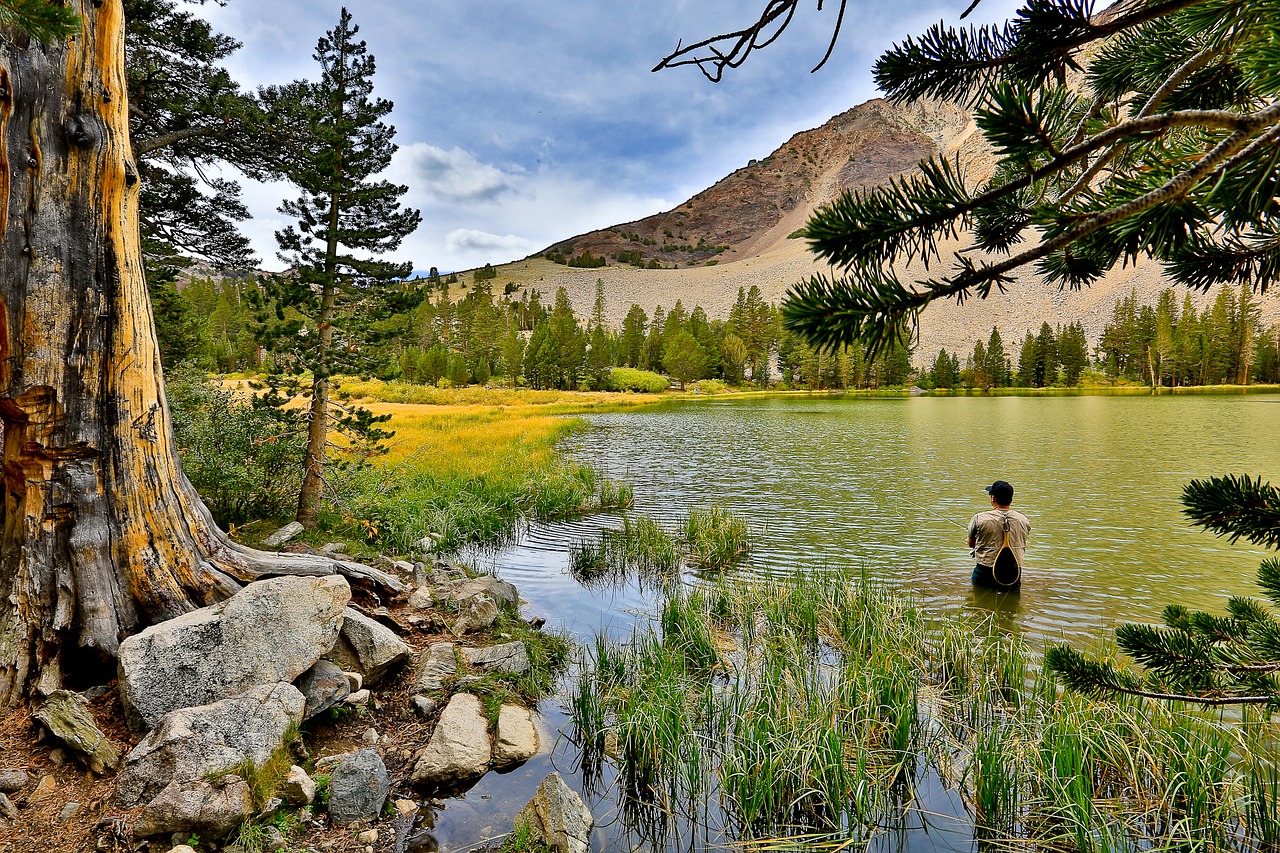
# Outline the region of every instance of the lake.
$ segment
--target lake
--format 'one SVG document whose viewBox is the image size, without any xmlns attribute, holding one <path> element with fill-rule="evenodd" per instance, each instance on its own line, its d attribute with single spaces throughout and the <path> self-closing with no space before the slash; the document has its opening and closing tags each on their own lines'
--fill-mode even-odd
<svg viewBox="0 0 1280 853">
<path fill-rule="evenodd" d="M 785 572 L 801 567 L 861 567 L 914 594 L 925 606 L 940 611 L 991 611 L 1003 626 L 1026 634 L 1033 648 L 1064 638 L 1086 646 L 1106 639 L 1118 621 L 1158 621 L 1165 602 L 1219 611 L 1229 596 L 1259 594 L 1253 579 L 1265 552 L 1192 528 L 1181 514 L 1180 491 L 1189 480 L 1229 472 L 1280 479 L 1280 395 L 862 398 L 838 396 L 723 397 L 668 404 L 641 411 L 588 416 L 592 427 L 567 445 L 572 458 L 635 486 L 636 512 L 675 525 L 691 508 L 720 505 L 747 518 L 756 549 L 738 570 L 746 575 Z M 600 630 L 624 634 L 651 599 L 634 583 L 600 591 L 582 589 L 567 572 L 569 546 L 618 523 L 614 516 L 598 516 L 567 524 L 535 525 L 514 545 L 472 558 L 520 588 L 527 616 L 542 616 L 584 642 Z M 990 506 L 982 486 L 1001 478 L 1015 485 L 1014 506 L 1033 522 L 1021 593 L 974 592 L 964 527 L 972 514 Z M 548 770 L 557 767 L 574 784 L 576 753 L 563 737 L 553 751 L 504 778 L 491 775 L 437 816 L 437 835 L 448 850 L 502 831 Z M 608 795 L 589 798 L 598 819 L 597 849 L 612 849 L 629 835 Z M 962 825 L 954 839 L 935 828 L 907 845 L 914 851 L 969 849 Z M 544 707 L 550 727 L 565 722 L 554 707 Z"/>
</svg>

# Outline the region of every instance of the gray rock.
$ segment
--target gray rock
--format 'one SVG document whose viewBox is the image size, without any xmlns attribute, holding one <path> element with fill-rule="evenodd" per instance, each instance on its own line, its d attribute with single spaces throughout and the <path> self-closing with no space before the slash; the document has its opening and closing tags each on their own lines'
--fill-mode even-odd
<svg viewBox="0 0 1280 853">
<path fill-rule="evenodd" d="M 393 631 L 376 621 L 349 607 L 344 610 L 341 631 L 330 657 L 344 668 L 361 674 L 365 684 L 375 684 L 392 669 L 408 659 L 413 652 Z"/>
<path fill-rule="evenodd" d="M 429 572 L 430 583 L 438 587 L 470 579 L 469 574 L 463 567 L 437 560 Z"/>
<path fill-rule="evenodd" d="M 524 824 L 536 833 L 555 853 L 589 853 L 591 832 L 594 826 L 594 817 L 578 795 L 564 781 L 558 772 L 553 772 L 544 779 L 531 801 L 515 818 L 516 825 Z"/>
<path fill-rule="evenodd" d="M 362 819 L 378 818 L 385 804 L 389 793 L 390 777 L 384 763 L 375 749 L 364 749 L 355 753 L 335 767 L 330 774 L 330 788 L 328 810 L 331 821 L 342 826 Z"/>
<path fill-rule="evenodd" d="M 481 594 L 467 599 L 459 604 L 459 615 L 451 629 L 454 634 L 459 636 L 487 629 L 495 623 L 500 613 L 498 606 L 488 595 Z"/>
<path fill-rule="evenodd" d="M 426 746 L 417 756 L 410 780 L 413 784 L 426 787 L 438 787 L 475 778 L 486 772 L 490 761 L 491 747 L 481 700 L 472 694 L 459 692 L 451 698 L 440 718 Z"/>
<path fill-rule="evenodd" d="M 424 718 L 428 718 L 434 714 L 438 708 L 438 703 L 434 700 L 428 697 L 419 695 L 415 695 L 412 699 L 412 703 L 418 715 Z"/>
<path fill-rule="evenodd" d="M 306 528 L 300 523 L 295 521 L 287 524 L 263 540 L 263 545 L 267 547 L 279 547 L 292 539 L 302 532 Z"/>
<path fill-rule="evenodd" d="M 414 569 L 413 563 L 408 561 L 398 560 L 393 563 L 394 567 L 399 571 L 406 574 L 411 573 Z"/>
<path fill-rule="evenodd" d="M 486 595 L 501 608 L 514 611 L 518 608 L 519 601 L 518 592 L 515 586 L 492 576 L 485 575 L 480 577 L 447 582 L 438 590 L 437 595 L 441 600 L 450 601 L 460 606 L 468 600 L 480 595 Z"/>
<path fill-rule="evenodd" d="M 356 691 L 352 693 L 346 698 L 345 703 L 354 706 L 367 706 L 370 702 L 371 698 L 371 693 L 369 689 L 365 688 Z"/>
<path fill-rule="evenodd" d="M 304 715 L 305 719 L 310 719 L 347 698 L 351 691 L 350 683 L 345 672 L 336 664 L 327 660 L 319 660 L 296 680 L 295 685 L 303 694 L 306 700 Z"/>
<path fill-rule="evenodd" d="M 333 647 L 341 625 L 343 611 L 350 597 L 350 588 L 344 577 L 334 575 L 321 577 L 283 577 L 253 582 L 226 601 L 159 623 L 125 640 L 120 646 L 119 667 L 120 697 L 131 726 L 151 729 L 169 711 L 207 704 L 238 695 L 256 685 L 293 681 Z"/>
<path fill-rule="evenodd" d="M 19 816 L 19 812 L 17 808 L 5 793 L 0 793 L 0 816 L 8 820 L 17 820 Z"/>
<path fill-rule="evenodd" d="M 304 806 L 309 805 L 314 801 L 316 793 L 316 784 L 302 767 L 295 765 L 290 768 L 281 785 L 280 794 L 287 803 L 294 806 Z"/>
<path fill-rule="evenodd" d="M 428 610 L 434 607 L 435 603 L 435 597 L 431 588 L 427 586 L 420 586 L 414 590 L 409 597 L 407 603 L 409 607 L 419 610 Z"/>
<path fill-rule="evenodd" d="M 341 542 L 332 542 L 324 545 L 319 549 L 322 554 L 335 554 L 343 552 L 346 550 L 346 544 Z"/>
<path fill-rule="evenodd" d="M 521 640 L 483 648 L 462 648 L 463 656 L 473 668 L 481 671 L 520 674 L 527 672 L 530 668 L 530 661 L 525 643 Z"/>
<path fill-rule="evenodd" d="M 27 787 L 31 782 L 31 777 L 25 770 L 19 769 L 0 769 L 0 793 L 7 794 L 19 791 Z"/>
<path fill-rule="evenodd" d="M 74 750 L 92 772 L 102 774 L 119 766 L 121 756 L 119 751 L 97 726 L 88 708 L 88 703 L 80 694 L 64 690 L 53 692 L 32 716 L 54 736 Z"/>
<path fill-rule="evenodd" d="M 76 802 L 67 802 L 60 810 L 56 819 L 58 823 L 64 823 L 75 817 L 80 811 L 80 803 Z"/>
<path fill-rule="evenodd" d="M 211 839 L 220 839 L 229 833 L 252 815 L 253 805 L 251 792 L 245 780 L 235 774 L 227 774 L 212 780 L 201 779 L 185 781 L 173 780 L 144 808 L 134 824 L 134 833 L 139 836 L 149 836 L 179 832 L 192 832 Z"/>
<path fill-rule="evenodd" d="M 249 762 L 260 767 L 279 749 L 285 745 L 285 735 L 301 722 L 306 699 L 289 683 L 256 686 L 237 698 L 172 712 L 128 754 L 117 780 L 117 799 L 122 807 L 129 808 L 153 798 L 172 781 L 187 782 L 199 780 Z"/>
<path fill-rule="evenodd" d="M 418 691 L 427 692 L 442 690 L 447 681 L 457 675 L 457 662 L 453 643 L 433 643 L 420 657 L 414 685 Z"/>
<path fill-rule="evenodd" d="M 539 749 L 539 736 L 530 710 L 516 705 L 501 705 L 493 751 L 493 763 L 496 768 L 525 761 L 536 755 Z"/>
</svg>

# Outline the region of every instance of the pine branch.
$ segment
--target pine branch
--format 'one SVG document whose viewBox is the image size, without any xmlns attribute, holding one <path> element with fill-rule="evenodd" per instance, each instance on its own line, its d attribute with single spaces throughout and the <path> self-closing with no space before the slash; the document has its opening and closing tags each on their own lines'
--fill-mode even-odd
<svg viewBox="0 0 1280 853">
<path fill-rule="evenodd" d="M 1091 658 L 1066 645 L 1052 646 L 1045 653 L 1045 667 L 1052 672 L 1070 689 L 1095 698 L 1106 698 L 1114 693 L 1156 700 L 1182 702 L 1210 707 L 1251 704 L 1276 705 L 1280 700 L 1274 693 L 1257 695 L 1221 694 L 1200 695 L 1143 689 L 1133 674 L 1119 669 L 1108 663 Z"/>
<path fill-rule="evenodd" d="M 1223 477 L 1212 477 L 1207 480 L 1193 480 L 1183 490 L 1184 513 L 1196 523 L 1218 536 L 1227 536 L 1229 542 L 1234 543 L 1243 538 L 1252 544 L 1280 550 L 1280 489 L 1263 482 L 1260 475 L 1256 480 L 1247 476 L 1228 475 Z"/>
<path fill-rule="evenodd" d="M 53 42 L 73 35 L 79 31 L 81 24 L 80 18 L 71 7 L 42 0 L 0 0 L 0 26 L 13 27 L 30 37 L 45 43 Z"/>
</svg>

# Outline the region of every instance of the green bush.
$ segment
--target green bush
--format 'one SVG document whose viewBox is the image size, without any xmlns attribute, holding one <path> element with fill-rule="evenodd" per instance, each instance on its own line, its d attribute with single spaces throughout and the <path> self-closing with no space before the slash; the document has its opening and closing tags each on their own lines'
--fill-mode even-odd
<svg viewBox="0 0 1280 853">
<path fill-rule="evenodd" d="M 658 393 L 665 390 L 670 386 L 667 378 L 655 372 L 623 367 L 614 367 L 604 381 L 604 388 L 609 391 L 625 392 Z"/>
<path fill-rule="evenodd" d="M 259 519 L 280 519 L 293 509 L 299 492 L 306 431 L 300 419 L 306 410 L 286 410 L 254 405 L 221 388 L 199 370 L 185 365 L 174 371 L 166 386 L 171 411 L 175 437 L 184 470 L 218 524 L 224 527 Z"/>
</svg>

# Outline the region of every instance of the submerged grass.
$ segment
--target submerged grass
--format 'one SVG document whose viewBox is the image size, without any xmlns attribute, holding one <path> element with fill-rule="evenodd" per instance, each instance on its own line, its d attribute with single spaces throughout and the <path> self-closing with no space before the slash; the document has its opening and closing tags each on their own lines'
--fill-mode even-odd
<svg viewBox="0 0 1280 853">
<path fill-rule="evenodd" d="M 988 622 L 926 616 L 910 599 L 858 575 L 827 572 L 749 583 L 720 578 L 694 585 L 666 584 L 656 617 L 622 643 L 599 638 L 587 653 L 571 714 L 588 769 L 615 761 L 637 825 L 654 835 L 706 819 L 706 802 L 719 803 L 717 834 L 749 847 L 772 848 L 786 838 L 808 848 L 861 845 L 900 822 L 921 779 L 932 776 L 957 787 L 968 805 L 978 837 L 991 841 L 1087 851 L 1170 849 L 1255 851 L 1270 848 L 1280 836 L 1280 788 L 1275 729 L 1269 718 L 1233 721 L 1135 698 L 1105 703 L 1058 691 L 1020 641 L 993 630 Z"/>
</svg>

